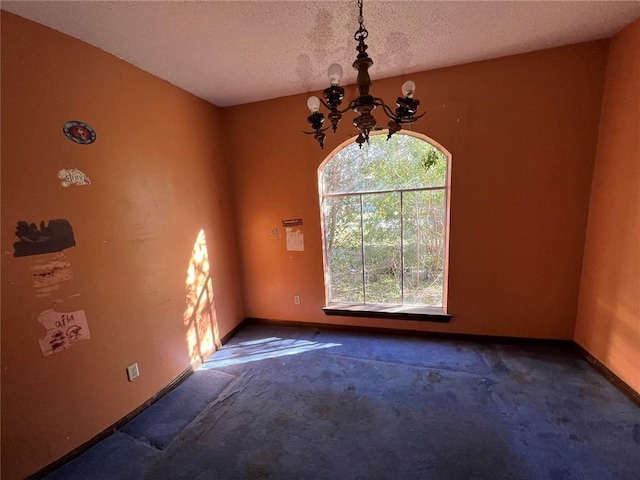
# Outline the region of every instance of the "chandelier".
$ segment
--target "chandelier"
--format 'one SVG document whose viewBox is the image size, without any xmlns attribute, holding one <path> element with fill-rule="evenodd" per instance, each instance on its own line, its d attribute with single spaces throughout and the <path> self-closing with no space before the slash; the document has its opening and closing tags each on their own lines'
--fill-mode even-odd
<svg viewBox="0 0 640 480">
<path fill-rule="evenodd" d="M 381 107 L 386 115 L 390 120 L 387 125 L 388 131 L 387 140 L 395 133 L 401 130 L 401 125 L 413 123 L 425 114 L 415 116 L 420 102 L 413 98 L 415 90 L 415 83 L 407 80 L 402 87 L 403 97 L 397 97 L 395 111 L 385 104 L 382 99 L 372 96 L 369 91 L 372 84 L 368 70 L 374 63 L 366 51 L 369 47 L 364 43 L 369 33 L 364 26 L 363 11 L 363 0 L 358 0 L 359 14 L 359 27 L 353 37 L 358 43 L 357 49 L 358 55 L 352 65 L 357 71 L 356 85 L 359 96 L 350 102 L 346 108 L 340 109 L 344 96 L 344 89 L 340 85 L 340 81 L 343 75 L 343 69 L 339 64 L 335 63 L 330 66 L 327 73 L 330 81 L 330 86 L 323 91 L 323 100 L 313 95 L 308 99 L 307 105 L 311 112 L 307 119 L 313 131 L 303 133 L 313 135 L 323 149 L 326 136 L 325 131 L 332 127 L 334 134 L 343 114 L 351 110 L 357 114 L 353 122 L 358 132 L 356 142 L 361 148 L 364 142 L 368 142 L 371 130 L 381 130 L 372 113 L 376 107 Z M 330 112 L 328 115 L 331 125 L 323 128 L 325 119 L 324 114 L 319 111 L 321 103 Z"/>
</svg>

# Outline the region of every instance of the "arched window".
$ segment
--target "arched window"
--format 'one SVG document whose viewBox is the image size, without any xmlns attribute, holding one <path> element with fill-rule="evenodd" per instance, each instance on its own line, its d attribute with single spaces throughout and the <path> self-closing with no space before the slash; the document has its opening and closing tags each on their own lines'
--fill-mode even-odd
<svg viewBox="0 0 640 480">
<path fill-rule="evenodd" d="M 318 169 L 324 251 L 326 300 L 328 307 L 339 304 L 415 306 L 444 308 L 446 273 L 446 252 L 448 213 L 448 168 L 450 156 L 444 149 L 415 134 L 396 134 L 388 141 L 385 135 L 375 135 L 361 148 L 353 142 L 335 150 Z"/>
</svg>

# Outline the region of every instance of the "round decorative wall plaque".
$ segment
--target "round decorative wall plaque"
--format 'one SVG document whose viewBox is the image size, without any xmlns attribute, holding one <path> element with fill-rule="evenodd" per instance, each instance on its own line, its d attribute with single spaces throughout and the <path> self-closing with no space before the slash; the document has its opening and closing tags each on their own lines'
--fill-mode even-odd
<svg viewBox="0 0 640 480">
<path fill-rule="evenodd" d="M 82 122 L 76 121 L 69 121 L 63 126 L 63 131 L 67 138 L 76 143 L 85 145 L 93 143 L 96 139 L 96 134 L 92 127 Z"/>
</svg>

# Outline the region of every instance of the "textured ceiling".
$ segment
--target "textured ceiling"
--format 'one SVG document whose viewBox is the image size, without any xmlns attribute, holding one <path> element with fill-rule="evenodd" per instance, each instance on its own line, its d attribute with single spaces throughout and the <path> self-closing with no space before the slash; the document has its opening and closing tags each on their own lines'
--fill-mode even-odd
<svg viewBox="0 0 640 480">
<path fill-rule="evenodd" d="M 341 63 L 345 71 L 344 85 L 355 82 L 355 72 L 350 66 L 356 55 L 353 34 L 357 28 L 357 6 L 355 1 L 100 1 L 51 1 L 2 1 L 2 8 L 88 42 L 219 106 L 229 106 L 325 88 L 328 84 L 326 69 L 333 62 Z M 551 1 L 541 2 L 519 1 L 386 1 L 364 0 L 365 25 L 369 31 L 369 52 L 375 63 L 370 72 L 373 80 L 398 75 L 612 36 L 640 15 L 640 1 Z"/>
</svg>

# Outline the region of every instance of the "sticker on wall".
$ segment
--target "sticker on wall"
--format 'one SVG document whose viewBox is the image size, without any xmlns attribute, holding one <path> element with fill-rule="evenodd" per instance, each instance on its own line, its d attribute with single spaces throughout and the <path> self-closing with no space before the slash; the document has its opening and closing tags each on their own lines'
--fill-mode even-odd
<svg viewBox="0 0 640 480">
<path fill-rule="evenodd" d="M 30 267 L 31 272 L 34 279 L 34 286 L 36 289 L 36 297 L 41 298 L 47 297 L 54 291 L 60 289 L 60 283 L 72 280 L 72 275 L 71 264 L 66 258 L 62 252 L 55 257 L 53 261 L 41 265 L 37 265 Z"/>
<path fill-rule="evenodd" d="M 45 337 L 39 340 L 40 346 L 43 356 L 47 356 L 64 350 L 68 348 L 78 341 L 90 339 L 90 334 L 84 310 L 69 312 L 57 312 L 52 309 L 49 309 L 40 313 L 38 320 L 44 327 L 46 331 Z"/>
<path fill-rule="evenodd" d="M 96 134 L 92 127 L 82 122 L 76 121 L 69 121 L 64 125 L 63 130 L 64 134 L 71 140 L 76 143 L 85 145 L 93 143 L 96 139 Z"/>
<path fill-rule="evenodd" d="M 62 181 L 61 183 L 63 187 L 68 187 L 71 185 L 90 185 L 91 183 L 90 179 L 81 171 L 77 169 L 62 169 L 58 172 L 57 177 Z"/>
<path fill-rule="evenodd" d="M 302 226 L 303 224 L 302 218 L 296 218 L 294 219 L 290 219 L 282 220 L 282 226 L 286 228 L 287 227 Z"/>
<path fill-rule="evenodd" d="M 290 227 L 286 227 L 286 246 L 288 251 L 304 251 L 304 238 L 302 230 L 298 228 Z"/>
<path fill-rule="evenodd" d="M 40 222 L 39 229 L 34 222 L 30 224 L 24 221 L 18 221 L 15 234 L 20 240 L 14 243 L 14 257 L 18 257 L 43 254 L 47 253 L 58 252 L 76 245 L 72 228 L 69 222 L 65 219 L 50 220 L 46 227 L 44 221 Z"/>
</svg>

